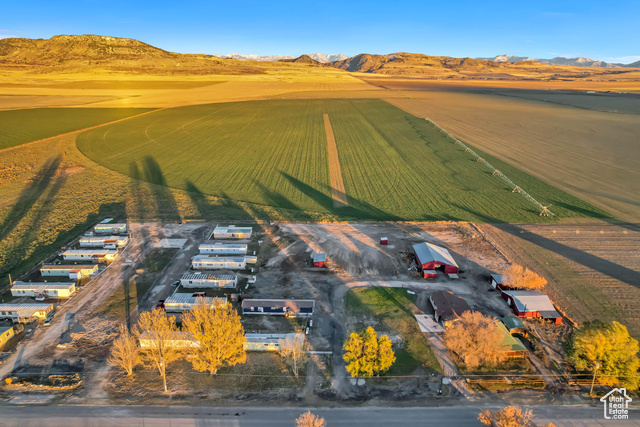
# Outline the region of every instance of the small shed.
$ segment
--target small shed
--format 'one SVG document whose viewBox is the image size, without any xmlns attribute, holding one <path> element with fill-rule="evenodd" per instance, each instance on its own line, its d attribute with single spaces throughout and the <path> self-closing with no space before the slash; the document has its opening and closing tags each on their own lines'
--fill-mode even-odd
<svg viewBox="0 0 640 427">
<path fill-rule="evenodd" d="M 430 294 L 430 300 L 435 312 L 435 320 L 447 326 L 454 322 L 466 311 L 471 311 L 471 308 L 465 300 L 454 295 L 450 292 L 446 291 L 436 291 Z"/>
<path fill-rule="evenodd" d="M 316 267 L 325 267 L 326 259 L 326 254 L 324 253 L 316 253 L 314 252 L 312 256 L 313 262 L 313 266 Z"/>
<path fill-rule="evenodd" d="M 502 296 L 518 317 L 526 317 L 541 318 L 547 320 L 552 321 L 556 324 L 562 324 L 562 316 L 555 308 L 548 296 L 537 291 L 503 291 Z"/>
<path fill-rule="evenodd" d="M 512 335 L 519 335 L 524 337 L 528 336 L 529 331 L 520 318 L 515 316 L 509 315 L 503 317 L 501 321 L 507 329 Z"/>
<path fill-rule="evenodd" d="M 507 278 L 503 275 L 497 274 L 491 274 L 491 285 L 494 289 L 501 290 L 507 290 L 511 289 L 509 286 L 505 285 L 506 279 Z"/>
<path fill-rule="evenodd" d="M 423 278 L 428 279 L 433 279 L 437 278 L 437 274 L 436 270 L 423 270 L 422 272 Z"/>
<path fill-rule="evenodd" d="M 446 274 L 457 274 L 459 267 L 447 249 L 439 246 L 424 242 L 413 246 L 415 256 L 421 270 L 435 270 L 436 268 L 443 267 Z"/>
<path fill-rule="evenodd" d="M 383 245 L 388 245 L 388 238 L 386 237 L 381 237 L 380 240 L 380 244 Z"/>
</svg>

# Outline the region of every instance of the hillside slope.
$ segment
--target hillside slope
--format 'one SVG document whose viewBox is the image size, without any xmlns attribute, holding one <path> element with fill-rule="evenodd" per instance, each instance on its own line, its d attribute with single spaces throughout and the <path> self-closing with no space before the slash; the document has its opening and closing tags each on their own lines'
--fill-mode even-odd
<svg viewBox="0 0 640 427">
<path fill-rule="evenodd" d="M 247 63 L 240 63 L 234 60 L 226 60 L 210 55 L 194 55 L 169 52 L 134 39 L 92 35 L 61 35 L 46 39 L 9 38 L 0 40 L 0 66 L 15 69 L 26 69 L 33 72 L 45 72 L 54 71 L 77 72 L 95 69 L 139 73 L 157 72 L 171 74 L 250 74 L 263 73 L 262 69 Z"/>
</svg>

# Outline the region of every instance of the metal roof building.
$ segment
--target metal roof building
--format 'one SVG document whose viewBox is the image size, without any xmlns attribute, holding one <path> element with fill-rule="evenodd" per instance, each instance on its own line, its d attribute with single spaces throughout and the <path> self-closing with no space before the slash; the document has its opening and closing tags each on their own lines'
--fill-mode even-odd
<svg viewBox="0 0 640 427">
<path fill-rule="evenodd" d="M 41 276 L 67 276 L 74 281 L 97 273 L 98 269 L 98 265 L 96 264 L 89 265 L 83 264 L 76 264 L 72 265 L 43 265 L 40 269 Z"/>
<path fill-rule="evenodd" d="M 502 296 L 508 303 L 518 317 L 540 317 L 544 319 L 552 320 L 557 324 L 562 323 L 562 316 L 555 308 L 548 296 L 537 291 L 503 291 Z"/>
<path fill-rule="evenodd" d="M 81 261 L 104 262 L 111 262 L 118 258 L 119 252 L 115 249 L 76 249 L 64 251 L 62 254 L 64 260 L 69 261 Z"/>
<path fill-rule="evenodd" d="M 439 246 L 424 242 L 413 246 L 414 253 L 421 270 L 434 270 L 443 265 L 445 274 L 457 274 L 459 267 L 447 249 Z"/>
<path fill-rule="evenodd" d="M 87 236 L 79 238 L 79 246 L 85 248 L 89 247 L 110 249 L 123 248 L 128 244 L 129 240 L 129 236 L 122 236 L 113 235 L 109 236 Z"/>
<path fill-rule="evenodd" d="M 497 328 L 501 335 L 501 339 L 500 344 L 502 351 L 502 353 L 511 358 L 518 357 L 525 357 L 527 352 L 526 348 L 520 339 L 513 337 L 503 323 L 499 321 L 496 321 L 495 324 Z"/>
<path fill-rule="evenodd" d="M 128 225 L 125 223 L 106 223 L 103 221 L 95 226 L 93 230 L 95 234 L 99 234 L 103 235 L 107 234 L 111 235 L 112 234 L 118 235 L 119 234 L 126 234 L 128 230 Z"/>
<path fill-rule="evenodd" d="M 280 315 L 285 315 L 289 312 L 292 312 L 299 316 L 312 316 L 315 305 L 315 300 L 296 300 L 274 299 L 244 299 L 241 305 L 243 314 L 257 314 Z"/>
</svg>

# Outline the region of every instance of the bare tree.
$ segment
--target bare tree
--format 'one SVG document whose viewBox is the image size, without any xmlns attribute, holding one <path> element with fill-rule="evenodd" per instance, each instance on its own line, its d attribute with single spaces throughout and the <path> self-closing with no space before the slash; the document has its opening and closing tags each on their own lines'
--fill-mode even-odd
<svg viewBox="0 0 640 427">
<path fill-rule="evenodd" d="M 302 366 L 307 359 L 309 346 L 304 334 L 298 330 L 294 337 L 288 336 L 283 340 L 279 340 L 280 351 L 279 352 L 283 359 L 289 362 L 292 368 L 294 374 L 297 378 L 299 374 L 299 367 Z"/>
<path fill-rule="evenodd" d="M 168 391 L 166 377 L 166 373 L 167 365 L 179 359 L 182 355 L 179 347 L 176 343 L 176 339 L 179 335 L 177 329 L 174 316 L 167 316 L 165 312 L 161 310 L 153 310 L 149 312 L 144 312 L 140 315 L 137 327 L 140 338 L 146 343 L 141 353 L 143 361 L 157 369 L 163 380 L 164 391 Z"/>
<path fill-rule="evenodd" d="M 137 338 L 131 334 L 127 328 L 122 324 L 119 329 L 119 337 L 113 342 L 111 354 L 107 360 L 108 364 L 115 367 L 122 368 L 127 374 L 129 376 L 133 374 L 133 370 L 137 365 L 141 363 L 140 350 Z"/>
<path fill-rule="evenodd" d="M 326 422 L 323 418 L 313 414 L 309 411 L 304 413 L 296 420 L 297 424 L 297 427 L 326 427 Z"/>
<path fill-rule="evenodd" d="M 467 311 L 463 313 L 457 321 L 447 328 L 445 339 L 448 348 L 460 357 L 468 369 L 473 369 L 483 366 L 491 366 L 504 359 L 501 350 L 501 336 L 495 324 L 495 320 L 480 313 Z"/>
</svg>

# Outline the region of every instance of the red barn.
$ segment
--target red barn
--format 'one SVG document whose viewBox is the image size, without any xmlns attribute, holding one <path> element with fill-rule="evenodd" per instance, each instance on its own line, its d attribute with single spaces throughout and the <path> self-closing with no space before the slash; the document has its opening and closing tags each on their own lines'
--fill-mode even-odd
<svg viewBox="0 0 640 427">
<path fill-rule="evenodd" d="M 502 296 L 518 317 L 526 317 L 541 318 L 552 321 L 556 324 L 562 324 L 562 315 L 558 313 L 548 296 L 536 291 L 503 291 Z"/>
<path fill-rule="evenodd" d="M 447 274 L 457 274 L 459 267 L 447 249 L 425 242 L 413 246 L 415 256 L 421 270 L 434 270 L 439 267 L 444 266 L 444 272 Z"/>
</svg>

